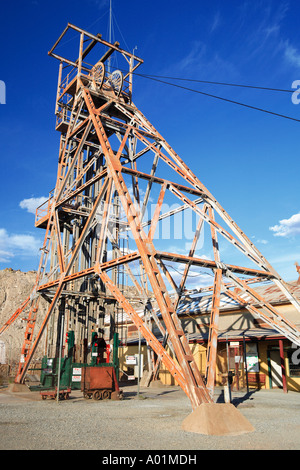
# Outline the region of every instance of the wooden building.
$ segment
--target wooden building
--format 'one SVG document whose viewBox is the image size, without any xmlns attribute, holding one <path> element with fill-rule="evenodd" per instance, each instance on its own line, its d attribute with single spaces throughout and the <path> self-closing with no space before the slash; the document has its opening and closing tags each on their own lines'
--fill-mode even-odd
<svg viewBox="0 0 300 470">
<path fill-rule="evenodd" d="M 256 318 L 244 307 L 222 292 L 221 298 L 217 356 L 216 379 L 216 386 L 226 384 L 229 370 L 233 375 L 233 389 L 258 388 L 281 388 L 285 391 L 291 390 L 300 392 L 300 348 L 292 343 L 281 334 Z M 178 309 L 178 313 L 190 344 L 191 349 L 202 374 L 205 374 L 207 346 L 212 298 L 212 293 L 203 291 L 191 295 L 182 300 Z M 152 369 L 153 356 L 143 337 L 139 338 L 137 329 L 124 312 L 120 312 L 117 320 L 120 338 L 120 367 L 124 378 L 132 379 L 137 377 L 137 368 L 134 364 L 134 356 L 137 363 L 139 349 L 143 357 L 141 363 L 142 367 L 141 378 L 148 374 Z M 300 314 L 276 286 L 266 284 L 255 288 L 270 304 L 277 308 L 280 314 L 299 327 L 300 323 Z M 160 364 L 159 378 L 164 385 L 176 385 L 174 379 L 164 366 Z M 289 284 L 293 293 L 300 299 L 300 282 L 294 282 Z M 152 331 L 162 343 L 163 337 L 152 319 Z M 240 293 L 241 297 L 247 300 L 247 295 Z M 139 314 L 143 317 L 144 311 L 140 310 Z M 156 316 L 161 316 L 157 309 Z"/>
</svg>

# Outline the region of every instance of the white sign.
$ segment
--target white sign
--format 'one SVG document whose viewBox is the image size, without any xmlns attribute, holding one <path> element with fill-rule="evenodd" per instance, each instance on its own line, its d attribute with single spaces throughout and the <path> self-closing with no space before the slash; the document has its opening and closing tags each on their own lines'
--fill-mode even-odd
<svg viewBox="0 0 300 470">
<path fill-rule="evenodd" d="M 259 372 L 259 363 L 258 356 L 250 353 L 251 354 L 247 354 L 247 371 L 250 372 Z"/>
<path fill-rule="evenodd" d="M 73 374 L 80 375 L 81 375 L 81 368 L 73 368 Z"/>
<path fill-rule="evenodd" d="M 81 382 L 81 375 L 76 375 L 72 376 L 72 381 L 75 382 Z"/>
<path fill-rule="evenodd" d="M 132 355 L 130 356 L 126 356 L 126 364 L 137 365 L 137 360 L 136 356 Z"/>
<path fill-rule="evenodd" d="M 251 343 L 246 345 L 247 368 L 248 373 L 249 372 L 259 372 L 259 364 L 258 351 L 257 344 L 255 343 Z"/>
</svg>

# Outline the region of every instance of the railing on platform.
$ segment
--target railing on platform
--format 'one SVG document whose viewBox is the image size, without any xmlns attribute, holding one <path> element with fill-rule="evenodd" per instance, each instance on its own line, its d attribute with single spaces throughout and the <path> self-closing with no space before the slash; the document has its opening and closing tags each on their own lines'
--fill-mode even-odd
<svg viewBox="0 0 300 470">
<path fill-rule="evenodd" d="M 36 213 L 35 222 L 36 224 L 50 212 L 50 208 L 53 200 L 54 194 L 54 189 L 50 191 L 49 195 L 49 199 L 47 200 L 36 209 Z"/>
</svg>

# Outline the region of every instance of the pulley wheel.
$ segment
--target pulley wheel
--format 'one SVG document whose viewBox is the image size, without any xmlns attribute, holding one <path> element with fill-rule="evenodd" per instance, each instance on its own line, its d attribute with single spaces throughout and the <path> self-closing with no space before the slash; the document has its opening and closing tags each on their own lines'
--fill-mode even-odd
<svg viewBox="0 0 300 470">
<path fill-rule="evenodd" d="M 108 81 L 109 85 L 113 88 L 114 92 L 118 97 L 123 87 L 123 75 L 121 71 L 117 70 L 110 75 L 110 76 Z"/>
<path fill-rule="evenodd" d="M 96 87 L 100 89 L 103 83 L 105 75 L 105 67 L 103 63 L 102 62 L 98 62 L 92 69 L 90 75 L 91 78 L 94 82 L 96 86 Z"/>
</svg>

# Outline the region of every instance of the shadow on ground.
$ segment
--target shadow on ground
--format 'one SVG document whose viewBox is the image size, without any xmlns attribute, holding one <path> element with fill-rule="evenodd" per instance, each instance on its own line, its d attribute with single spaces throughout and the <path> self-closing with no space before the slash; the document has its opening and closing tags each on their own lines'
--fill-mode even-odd
<svg viewBox="0 0 300 470">
<path fill-rule="evenodd" d="M 243 396 L 235 397 L 232 399 L 231 403 L 236 407 L 240 406 L 241 405 L 249 405 L 253 406 L 253 404 L 249 401 L 254 399 L 252 395 L 257 392 L 257 390 L 253 390 L 249 392 L 246 392 Z M 224 391 L 222 390 L 216 401 L 216 403 L 225 403 Z"/>
</svg>

